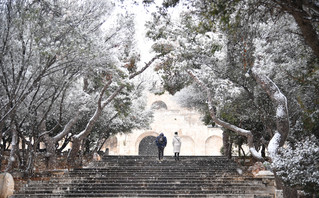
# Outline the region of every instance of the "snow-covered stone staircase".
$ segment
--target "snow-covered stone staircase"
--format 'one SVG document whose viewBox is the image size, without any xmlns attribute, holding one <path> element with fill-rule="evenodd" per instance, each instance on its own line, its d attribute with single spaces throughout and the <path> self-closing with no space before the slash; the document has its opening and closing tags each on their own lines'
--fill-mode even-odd
<svg viewBox="0 0 319 198">
<path fill-rule="evenodd" d="M 82 197 L 191 197 L 240 198 L 274 198 L 274 193 L 275 189 L 271 181 L 260 178 L 254 178 L 245 174 L 240 175 L 237 171 L 237 164 L 223 157 L 214 157 L 194 156 L 180 157 L 181 161 L 175 161 L 173 157 L 164 157 L 164 161 L 159 162 L 156 157 L 144 156 L 106 156 L 101 161 L 92 163 L 89 167 L 76 169 L 66 172 L 63 176 L 54 178 L 49 181 L 31 181 L 22 189 L 14 194 L 13 197 Z"/>
</svg>

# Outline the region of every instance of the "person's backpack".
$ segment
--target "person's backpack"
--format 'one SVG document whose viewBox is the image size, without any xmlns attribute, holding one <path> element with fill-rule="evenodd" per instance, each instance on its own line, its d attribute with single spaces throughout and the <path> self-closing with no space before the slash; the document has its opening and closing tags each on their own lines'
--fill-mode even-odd
<svg viewBox="0 0 319 198">
<path fill-rule="evenodd" d="M 164 142 L 164 137 L 162 136 L 160 136 L 158 140 L 159 144 L 163 144 Z"/>
</svg>

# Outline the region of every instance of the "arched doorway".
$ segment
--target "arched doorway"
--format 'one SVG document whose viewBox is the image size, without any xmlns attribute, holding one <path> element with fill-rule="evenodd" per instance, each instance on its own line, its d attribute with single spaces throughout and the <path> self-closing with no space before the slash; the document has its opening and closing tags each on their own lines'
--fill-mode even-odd
<svg viewBox="0 0 319 198">
<path fill-rule="evenodd" d="M 139 146 L 138 153 L 139 155 L 148 156 L 156 156 L 158 151 L 157 152 L 157 147 L 155 142 L 156 138 L 157 137 L 151 136 L 146 136 L 140 141 Z"/>
<path fill-rule="evenodd" d="M 223 145 L 223 143 L 222 138 L 214 135 L 212 136 L 211 136 L 206 140 L 205 145 L 205 154 L 207 155 L 211 155 L 216 156 L 217 154 L 217 156 L 221 155 L 220 150 Z"/>
<path fill-rule="evenodd" d="M 193 139 L 191 137 L 187 136 L 181 136 L 182 143 L 181 147 L 181 151 L 180 155 L 195 155 L 195 143 Z"/>
<path fill-rule="evenodd" d="M 167 110 L 167 106 L 166 103 L 165 103 L 162 101 L 155 101 L 153 104 L 152 102 L 151 109 L 158 110 L 163 109 Z"/>
</svg>

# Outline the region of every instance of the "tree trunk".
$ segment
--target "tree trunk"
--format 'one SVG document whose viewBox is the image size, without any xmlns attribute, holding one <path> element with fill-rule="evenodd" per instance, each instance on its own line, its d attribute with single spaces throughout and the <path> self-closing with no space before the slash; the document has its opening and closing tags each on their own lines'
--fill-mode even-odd
<svg viewBox="0 0 319 198">
<path fill-rule="evenodd" d="M 286 140 L 289 133 L 290 128 L 289 127 L 289 122 L 288 109 L 287 100 L 285 96 L 279 89 L 275 83 L 266 76 L 263 75 L 258 73 L 258 66 L 260 65 L 255 65 L 251 70 L 253 76 L 258 84 L 263 88 L 270 98 L 275 109 L 276 113 L 276 130 L 274 135 L 271 139 L 268 145 L 268 149 L 270 157 L 271 159 L 275 156 L 277 151 L 279 147 L 283 146 Z"/>
<path fill-rule="evenodd" d="M 34 170 L 34 165 L 35 151 L 34 147 L 36 146 L 30 146 L 28 156 L 27 164 L 25 172 L 25 176 L 28 177 L 32 175 Z"/>
<path fill-rule="evenodd" d="M 319 40 L 316 31 L 309 20 L 309 19 L 305 18 L 308 16 L 302 15 L 304 14 L 297 12 L 293 12 L 292 15 L 300 28 L 301 31 L 303 35 L 303 37 L 306 43 L 313 51 L 316 56 L 319 57 Z"/>
<path fill-rule="evenodd" d="M 73 137 L 72 146 L 72 148 L 69 152 L 67 158 L 68 165 L 75 168 L 78 167 L 79 167 L 80 163 L 77 161 L 79 160 L 78 157 L 81 144 L 81 139 L 76 137 Z"/>
<path fill-rule="evenodd" d="M 89 135 L 96 122 L 100 116 L 102 112 L 102 109 L 98 108 L 97 108 L 94 115 L 93 116 L 88 123 L 85 129 L 79 134 L 74 136 L 73 139 L 72 143 L 72 147 L 68 155 L 68 164 L 75 167 L 78 167 L 79 165 L 77 158 L 79 154 L 81 143 L 83 139 Z"/>
<path fill-rule="evenodd" d="M 266 148 L 264 144 L 262 144 L 261 153 L 262 157 L 266 158 L 264 157 L 266 157 L 265 148 Z"/>
<path fill-rule="evenodd" d="M 314 54 L 318 57 L 319 57 L 319 38 L 317 32 L 317 23 L 313 21 L 316 17 L 315 15 L 317 14 L 319 10 L 317 5 L 316 5 L 315 1 L 308 1 L 302 0 L 296 1 L 280 0 L 282 1 L 273 0 L 276 4 L 280 5 L 282 9 L 290 14 L 295 20 L 297 24 L 300 29 L 305 42 L 312 50 Z M 308 11 L 307 13 L 307 9 L 311 10 L 309 8 L 313 9 L 312 13 Z"/>
<path fill-rule="evenodd" d="M 56 162 L 56 152 L 55 145 L 56 143 L 53 138 L 47 134 L 44 136 L 44 140 L 46 147 L 46 152 L 45 156 L 46 164 L 46 168 L 50 170 L 55 168 Z"/>
<path fill-rule="evenodd" d="M 72 136 L 68 137 L 66 137 L 63 142 L 63 143 L 60 148 L 57 149 L 57 154 L 61 154 L 62 152 L 68 145 L 71 141 Z"/>
<path fill-rule="evenodd" d="M 93 153 L 96 152 L 94 153 L 98 153 L 102 150 L 101 149 L 105 143 L 108 138 L 102 138 L 100 137 L 95 148 Z"/>
<path fill-rule="evenodd" d="M 3 155 L 4 141 L 3 144 L 0 143 L 0 170 L 2 170 L 2 161 Z M 1 143 L 2 138 L 2 134 L 3 124 L 0 124 L 0 141 Z"/>
<path fill-rule="evenodd" d="M 77 112 L 77 115 L 66 124 L 64 128 L 60 133 L 53 137 L 50 137 L 49 134 L 50 131 L 45 132 L 39 136 L 44 136 L 44 139 L 43 137 L 46 147 L 46 152 L 45 156 L 48 170 L 49 169 L 54 169 L 56 164 L 56 156 L 57 154 L 55 145 L 68 134 L 72 127 L 77 121 L 79 119 L 79 115 Z"/>
<path fill-rule="evenodd" d="M 109 96 L 107 100 L 102 104 L 102 97 L 104 93 L 112 81 L 110 80 L 104 87 L 101 92 L 99 97 L 98 104 L 96 110 L 94 114 L 87 124 L 85 129 L 80 133 L 74 136 L 73 139 L 72 147 L 68 155 L 68 164 L 72 166 L 79 166 L 76 159 L 78 155 L 79 150 L 80 152 L 81 141 L 89 135 L 96 122 L 99 118 L 102 113 L 102 111 L 105 107 L 108 104 L 117 96 L 124 87 L 122 84 L 113 94 Z"/>
<path fill-rule="evenodd" d="M 283 197 L 286 198 L 298 198 L 298 195 L 297 190 L 288 186 L 285 186 L 285 185 L 282 180 L 277 174 L 276 176 L 276 171 L 274 171 L 276 186 L 277 189 L 283 190 Z"/>
<path fill-rule="evenodd" d="M 223 155 L 227 157 L 229 160 L 231 157 L 231 149 L 230 145 L 231 145 L 229 140 L 229 136 L 227 132 L 223 132 L 223 139 L 224 153 Z"/>
<path fill-rule="evenodd" d="M 90 152 L 90 142 L 88 138 L 86 138 L 85 141 L 83 141 L 82 151 L 84 155 L 91 153 Z"/>
<path fill-rule="evenodd" d="M 16 152 L 18 148 L 17 149 L 18 144 L 17 146 L 18 138 L 17 140 L 18 136 L 17 138 L 17 132 L 15 128 L 12 123 L 11 129 L 12 135 L 12 141 L 10 155 L 8 164 L 6 168 L 5 172 L 10 172 L 12 170 L 14 162 L 16 161 Z"/>
<path fill-rule="evenodd" d="M 242 152 L 244 160 L 246 158 L 246 154 L 243 148 L 242 149 L 242 145 L 241 144 L 240 148 Z"/>
</svg>

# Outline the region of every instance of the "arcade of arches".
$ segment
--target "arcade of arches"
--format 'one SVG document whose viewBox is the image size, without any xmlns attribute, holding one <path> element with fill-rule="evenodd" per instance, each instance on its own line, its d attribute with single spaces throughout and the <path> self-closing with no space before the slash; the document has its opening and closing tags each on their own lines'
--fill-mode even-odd
<svg viewBox="0 0 319 198">
<path fill-rule="evenodd" d="M 173 155 L 172 139 L 174 135 L 174 132 L 178 132 L 182 140 L 181 155 L 221 155 L 220 150 L 222 146 L 222 130 L 219 128 L 210 128 L 206 126 L 201 122 L 199 113 L 195 111 L 189 110 L 181 107 L 174 101 L 174 97 L 168 94 L 164 94 L 160 96 L 151 94 L 149 94 L 148 99 L 147 108 L 152 108 L 154 111 L 154 120 L 149 129 L 132 130 L 134 131 L 132 133 L 126 134 L 121 133 L 108 139 L 104 146 L 104 150 L 107 148 L 110 155 L 157 155 L 157 148 L 155 144 L 155 138 L 162 132 L 167 138 L 168 142 L 163 155 Z"/>
</svg>

